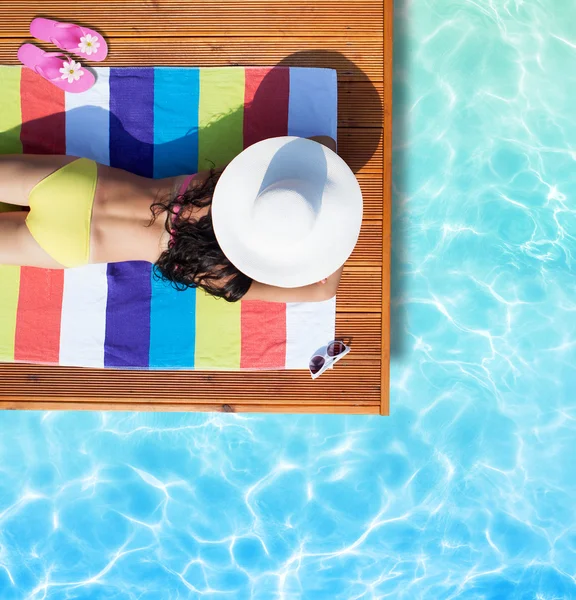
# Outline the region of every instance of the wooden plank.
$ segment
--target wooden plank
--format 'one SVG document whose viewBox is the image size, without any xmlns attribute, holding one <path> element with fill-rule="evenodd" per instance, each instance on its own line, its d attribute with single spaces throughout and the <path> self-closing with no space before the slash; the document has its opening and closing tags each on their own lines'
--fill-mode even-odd
<svg viewBox="0 0 576 600">
<path fill-rule="evenodd" d="M 202 0 L 100 0 L 96 2 L 88 0 L 21 0 L 15 2 L 4 0 L 1 7 L 2 23 L 1 36 L 21 37 L 29 35 L 28 27 L 32 18 L 39 15 L 57 16 L 60 20 L 77 22 L 81 14 L 81 23 L 96 27 L 108 37 L 173 36 L 205 35 L 223 37 L 234 36 L 253 37 L 307 35 L 329 37 L 344 33 L 348 36 L 382 35 L 382 0 L 292 0 L 216 0 L 210 3 Z"/>
<path fill-rule="evenodd" d="M 380 313 L 370 313 L 366 314 L 358 313 L 338 313 L 336 327 L 337 336 L 350 338 L 352 350 L 346 358 L 352 363 L 366 359 L 370 359 L 379 358 L 381 353 L 381 341 L 378 333 L 380 329 L 381 321 L 381 317 Z"/>
<path fill-rule="evenodd" d="M 336 332 L 338 337 L 350 338 L 352 350 L 347 357 L 350 363 L 354 363 L 368 359 L 379 359 L 381 355 L 381 340 L 379 334 L 381 323 L 381 313 L 375 313 L 361 314 L 353 313 L 339 313 L 337 316 Z"/>
<path fill-rule="evenodd" d="M 376 313 L 380 314 L 382 309 L 382 267 L 370 267 L 365 269 L 358 270 L 348 262 L 343 273 L 337 296 L 337 309 L 339 314 L 352 312 L 361 313 L 366 316 L 371 313 Z M 342 333 L 338 328 L 338 333 Z"/>
<path fill-rule="evenodd" d="M 128 403 L 115 400 L 111 402 L 88 402 L 81 397 L 75 402 L 64 402 L 59 398 L 52 398 L 46 402 L 35 400 L 21 400 L 17 397 L 13 398 L 8 397 L 0 402 L 0 410 L 69 410 L 120 411 L 175 412 L 231 412 L 246 413 L 319 414 L 353 414 L 372 415 L 379 414 L 379 403 L 363 404 L 359 403 L 335 405 L 327 404 L 305 405 L 296 405 L 291 403 L 282 405 L 232 403 L 217 405 L 202 404 L 195 402 L 189 404 L 159 403 L 150 402 L 134 403 Z"/>
<path fill-rule="evenodd" d="M 184 408 L 192 403 L 190 399 L 174 397 L 166 398 L 152 398 L 140 395 L 132 395 L 128 397 L 114 397 L 115 400 L 129 406 L 145 404 L 153 404 L 163 406 L 172 405 Z M 225 403 L 217 396 L 210 398 L 204 398 L 200 403 L 211 408 L 220 407 L 224 404 L 241 404 L 255 406 L 260 406 L 264 404 L 261 399 L 248 398 L 243 394 L 235 398 L 231 396 Z M 70 396 L 64 397 L 58 396 L 67 406 L 84 401 L 88 403 L 101 402 L 100 397 Z M 379 406 L 378 399 L 357 398 L 352 401 L 338 401 L 338 406 L 354 405 L 359 406 Z M 290 404 L 297 406 L 315 406 L 321 403 L 311 397 L 307 399 L 290 399 Z M 39 395 L 33 398 L 18 401 L 23 402 L 29 401 L 43 403 L 56 401 L 56 397 Z M 266 400 L 266 404 L 270 406 L 283 406 L 287 404 L 286 399 L 271 398 Z M 19 397 L 6 396 L 5 400 L 17 401 Z M 310 386 L 315 384 L 310 378 Z"/>
<path fill-rule="evenodd" d="M 385 8 L 383 28 L 384 34 L 383 52 L 384 62 L 383 74 L 384 88 L 383 150 L 382 157 L 383 189 L 382 252 L 382 317 L 381 321 L 382 343 L 381 372 L 381 398 L 380 415 L 390 415 L 390 328 L 391 260 L 392 183 L 392 133 L 393 121 L 392 117 L 393 79 L 393 22 L 394 0 L 385 0 L 383 4 Z"/>
<path fill-rule="evenodd" d="M 364 221 L 375 220 L 381 221 L 383 217 L 383 198 L 382 194 L 383 188 L 383 180 L 381 174 L 366 174 L 356 174 L 359 181 L 362 191 L 364 203 Z"/>
<path fill-rule="evenodd" d="M 344 75 L 339 71 L 338 76 L 339 80 L 338 91 L 338 123 L 340 127 L 356 128 L 369 127 L 381 128 L 384 106 L 383 83 L 347 81 L 343 79 Z"/>
<path fill-rule="evenodd" d="M 364 360 L 355 356 L 358 346 L 358 336 L 354 335 L 352 352 L 338 363 L 337 368 L 329 372 L 329 376 L 320 378 L 312 387 L 307 370 L 273 371 L 161 371 L 98 369 L 12 363 L 0 364 L 2 396 L 18 394 L 13 386 L 26 382 L 30 387 L 23 395 L 51 395 L 50 385 L 59 385 L 58 393 L 64 397 L 75 396 L 97 397 L 100 392 L 115 390 L 111 395 L 119 397 L 135 395 L 138 389 L 144 397 L 170 399 L 176 390 L 179 399 L 203 398 L 214 398 L 213 391 L 192 386 L 190 382 L 203 383 L 213 383 L 217 381 L 222 385 L 223 393 L 241 389 L 250 383 L 249 398 L 258 391 L 267 391 L 270 398 L 277 398 L 273 388 L 291 382 L 302 389 L 291 392 L 288 387 L 283 393 L 304 399 L 314 399 L 316 394 L 335 384 L 341 385 L 348 389 L 379 389 L 379 374 L 373 371 L 374 360 Z M 339 394 L 338 399 L 345 399 Z"/>
<path fill-rule="evenodd" d="M 338 152 L 351 168 L 358 175 L 378 175 L 382 174 L 383 155 L 382 128 L 356 128 L 338 127 Z"/>
<path fill-rule="evenodd" d="M 64 402 L 82 398 L 89 402 L 140 402 L 144 399 L 154 403 L 245 404 L 255 403 L 266 404 L 297 404 L 303 402 L 334 405 L 351 404 L 359 399 L 380 404 L 380 376 L 379 369 L 370 364 L 360 365 L 344 359 L 332 370 L 328 371 L 316 381 L 312 381 L 307 371 L 257 372 L 235 372 L 165 371 L 143 371 L 101 370 L 17 364 L 0 365 L 0 375 L 2 379 L 2 400 L 40 401 L 44 399 L 57 398 Z"/>
<path fill-rule="evenodd" d="M 349 260 L 351 265 L 366 266 L 381 266 L 383 253 L 382 240 L 382 223 L 379 221 L 363 221 L 359 239 L 357 244 Z"/>
</svg>

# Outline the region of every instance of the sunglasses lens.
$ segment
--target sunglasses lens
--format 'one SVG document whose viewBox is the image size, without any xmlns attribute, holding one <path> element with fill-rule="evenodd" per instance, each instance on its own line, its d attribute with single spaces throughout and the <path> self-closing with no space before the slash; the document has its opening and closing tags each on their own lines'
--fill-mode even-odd
<svg viewBox="0 0 576 600">
<path fill-rule="evenodd" d="M 316 374 L 317 373 L 321 370 L 325 363 L 324 357 L 320 356 L 315 356 L 311 359 L 310 363 L 309 368 L 312 374 Z"/>
<path fill-rule="evenodd" d="M 344 352 L 346 347 L 342 342 L 338 341 L 331 342 L 327 349 L 327 354 L 331 357 L 335 357 Z"/>
</svg>

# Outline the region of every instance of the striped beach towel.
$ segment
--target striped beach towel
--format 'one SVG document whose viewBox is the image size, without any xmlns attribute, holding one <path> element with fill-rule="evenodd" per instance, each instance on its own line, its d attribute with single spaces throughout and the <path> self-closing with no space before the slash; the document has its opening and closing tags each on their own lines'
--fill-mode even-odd
<svg viewBox="0 0 576 600">
<path fill-rule="evenodd" d="M 226 164 L 244 148 L 266 137 L 328 135 L 336 138 L 336 74 L 334 70 L 297 68 L 97 68 L 97 84 L 85 94 L 65 94 L 27 69 L 0 66 L 0 153 L 48 153 L 80 156 L 149 177 L 175 176 Z M 0 265 L 0 361 L 77 366 L 137 369 L 306 369 L 311 353 L 334 337 L 335 300 L 321 303 L 284 304 L 247 301 L 231 304 L 194 289 L 181 293 L 154 278 L 151 264 L 142 262 L 91 265 L 67 270 L 50 270 Z"/>
</svg>

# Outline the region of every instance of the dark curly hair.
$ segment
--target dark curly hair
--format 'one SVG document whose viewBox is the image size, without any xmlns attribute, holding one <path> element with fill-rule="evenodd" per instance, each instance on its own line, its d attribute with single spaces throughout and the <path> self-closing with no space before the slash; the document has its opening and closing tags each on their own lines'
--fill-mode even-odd
<svg viewBox="0 0 576 600">
<path fill-rule="evenodd" d="M 189 212 L 187 208 L 204 208 L 211 205 L 214 190 L 221 173 L 211 169 L 209 176 L 201 186 L 195 186 L 180 195 L 159 200 L 151 205 L 152 216 L 150 226 L 162 213 L 167 212 L 165 228 L 172 236 L 169 246 L 161 255 L 156 263 L 156 276 L 165 281 L 171 282 L 174 288 L 182 291 L 192 287 L 200 287 L 210 294 L 233 303 L 240 300 L 251 286 L 252 279 L 241 272 L 227 259 L 217 241 L 213 228 L 211 210 L 199 219 L 191 219 L 186 216 Z"/>
</svg>

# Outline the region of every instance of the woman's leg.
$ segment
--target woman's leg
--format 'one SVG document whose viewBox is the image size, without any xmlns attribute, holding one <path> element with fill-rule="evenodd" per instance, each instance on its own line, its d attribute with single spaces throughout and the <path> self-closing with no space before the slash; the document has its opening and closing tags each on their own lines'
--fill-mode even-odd
<svg viewBox="0 0 576 600">
<path fill-rule="evenodd" d="M 32 189 L 41 181 L 56 170 L 73 161 L 76 157 L 53 155 L 0 155 L 0 202 L 16 205 L 28 206 L 28 197 Z"/>
<path fill-rule="evenodd" d="M 30 266 L 44 268 L 60 269 L 64 267 L 58 263 L 43 250 L 32 236 L 27 227 L 25 222 L 28 212 L 14 212 L 0 213 L 0 265 L 13 265 Z"/>
</svg>

